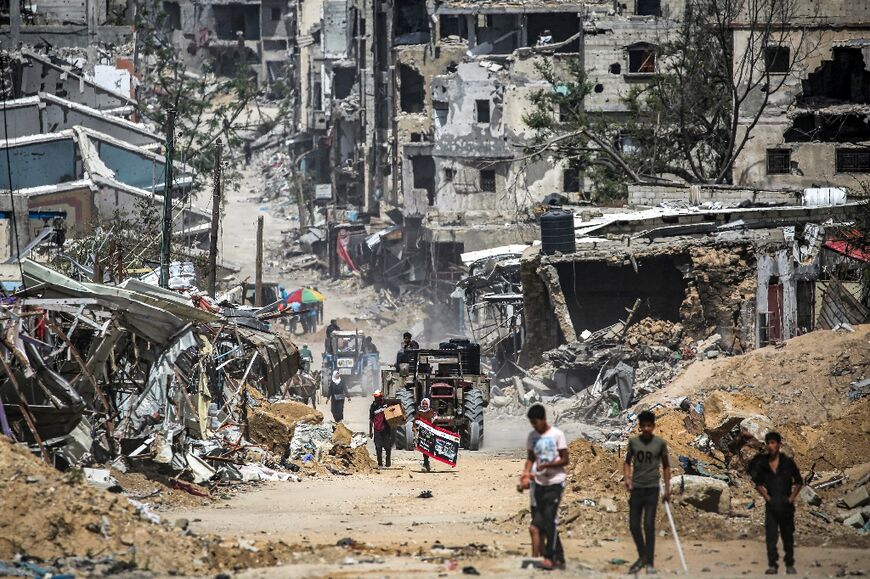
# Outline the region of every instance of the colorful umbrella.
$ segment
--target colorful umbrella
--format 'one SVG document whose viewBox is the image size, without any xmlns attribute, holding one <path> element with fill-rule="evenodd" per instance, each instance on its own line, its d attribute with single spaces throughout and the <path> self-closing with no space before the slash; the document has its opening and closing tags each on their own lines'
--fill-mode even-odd
<svg viewBox="0 0 870 579">
<path fill-rule="evenodd" d="M 325 301 L 325 297 L 322 294 L 315 290 L 310 288 L 300 288 L 289 294 L 285 300 L 288 303 L 298 302 L 300 303 L 307 304 Z"/>
</svg>

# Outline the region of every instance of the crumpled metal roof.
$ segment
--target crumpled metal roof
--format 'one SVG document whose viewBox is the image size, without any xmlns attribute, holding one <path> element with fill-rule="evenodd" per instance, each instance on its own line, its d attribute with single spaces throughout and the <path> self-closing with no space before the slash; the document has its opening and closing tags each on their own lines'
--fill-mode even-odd
<svg viewBox="0 0 870 579">
<path fill-rule="evenodd" d="M 191 323 L 210 323 L 220 320 L 219 316 L 183 303 L 179 297 L 159 288 L 151 287 L 147 293 L 135 284 L 130 284 L 137 289 L 128 289 L 100 284 L 79 282 L 30 260 L 23 260 L 22 265 L 28 293 L 39 292 L 46 298 L 92 298 L 109 309 L 119 312 L 122 324 L 138 335 L 156 343 L 165 345 L 179 332 Z"/>
</svg>

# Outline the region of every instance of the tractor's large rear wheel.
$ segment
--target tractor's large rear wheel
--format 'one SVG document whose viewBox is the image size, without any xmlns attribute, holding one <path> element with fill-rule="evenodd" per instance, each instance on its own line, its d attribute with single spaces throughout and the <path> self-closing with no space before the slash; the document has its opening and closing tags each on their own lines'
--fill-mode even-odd
<svg viewBox="0 0 870 579">
<path fill-rule="evenodd" d="M 397 428 L 394 437 L 396 450 L 414 450 L 416 446 L 413 433 L 413 427 L 416 411 L 416 405 L 413 393 L 409 390 L 405 389 L 401 389 L 396 393 L 396 397 L 401 404 L 406 419 L 406 423 Z"/>
<path fill-rule="evenodd" d="M 483 443 L 484 431 L 484 401 L 482 393 L 476 389 L 472 389 L 467 392 L 464 398 L 464 403 L 463 413 L 465 420 L 465 424 L 461 438 L 464 447 L 473 451 L 479 450 Z"/>
</svg>

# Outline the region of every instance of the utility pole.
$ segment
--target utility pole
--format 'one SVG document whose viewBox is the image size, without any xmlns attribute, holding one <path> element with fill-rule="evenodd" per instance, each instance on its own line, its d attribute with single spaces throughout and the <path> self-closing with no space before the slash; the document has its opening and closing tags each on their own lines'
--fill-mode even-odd
<svg viewBox="0 0 870 579">
<path fill-rule="evenodd" d="M 208 273 L 208 295 L 214 299 L 216 291 L 216 267 L 220 218 L 221 200 L 222 144 L 219 139 L 216 144 L 213 177 L 212 213 L 209 250 Z"/>
<path fill-rule="evenodd" d="M 264 217 L 260 215 L 257 222 L 256 262 L 255 283 L 255 307 L 262 307 L 262 286 L 263 264 L 263 227 Z"/>
<path fill-rule="evenodd" d="M 9 0 L 10 22 L 11 48 L 13 50 L 17 50 L 20 39 L 21 19 L 21 0 Z"/>
<path fill-rule="evenodd" d="M 173 184 L 174 131 L 175 119 L 175 110 L 169 110 L 167 116 L 165 129 L 166 135 L 165 150 L 165 181 L 163 195 L 163 218 L 161 248 L 161 265 L 160 286 L 167 289 L 169 285 L 171 255 L 172 219 L 172 197 L 171 192 Z"/>
</svg>

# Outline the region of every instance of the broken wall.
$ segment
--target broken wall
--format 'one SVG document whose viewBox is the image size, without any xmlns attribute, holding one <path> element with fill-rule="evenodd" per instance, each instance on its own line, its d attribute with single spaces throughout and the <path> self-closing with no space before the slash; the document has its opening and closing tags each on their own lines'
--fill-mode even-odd
<svg viewBox="0 0 870 579">
<path fill-rule="evenodd" d="M 18 82 L 16 97 L 36 96 L 41 92 L 50 94 L 100 110 L 114 109 L 134 105 L 133 101 L 127 96 L 107 90 L 83 78 L 68 68 L 62 68 L 39 56 L 27 52 L 22 56 L 22 61 L 16 68 Z"/>
<path fill-rule="evenodd" d="M 782 89 L 769 95 L 769 102 L 760 121 L 752 130 L 752 137 L 738 156 L 732 169 L 732 180 L 737 185 L 770 189 L 785 188 L 798 189 L 817 186 L 842 187 L 856 191 L 855 181 L 870 178 L 870 156 L 856 164 L 837 160 L 842 151 L 857 150 L 868 151 L 870 132 L 865 121 L 870 105 L 869 81 L 861 88 L 861 77 L 870 79 L 870 7 L 865 3 L 850 4 L 838 0 L 819 4 L 801 0 L 797 11 L 805 16 L 794 19 L 795 29 L 781 45 L 789 50 L 789 62 L 794 67 L 787 73 L 771 73 L 771 83 L 783 83 Z M 760 87 L 747 98 L 741 117 L 741 130 L 745 131 L 747 124 L 764 101 L 764 87 Z M 748 29 L 735 28 L 734 33 L 735 55 L 741 55 L 752 38 Z M 770 150 L 780 153 L 780 161 L 768 160 Z M 802 30 L 797 27 L 804 21 L 814 25 Z"/>
<path fill-rule="evenodd" d="M 755 248 L 750 244 L 699 244 L 695 242 L 682 242 L 670 247 L 648 250 L 623 247 L 565 256 L 527 257 L 522 262 L 523 290 L 527 339 L 530 360 L 533 365 L 543 352 L 570 341 L 564 336 L 601 330 L 625 319 L 637 300 L 641 300 L 633 321 L 647 317 L 682 324 L 684 335 L 694 340 L 701 340 L 718 333 L 720 337 L 719 346 L 726 351 L 744 351 L 755 347 L 756 291 L 758 287 Z M 553 270 L 559 279 L 553 281 Z"/>
</svg>

